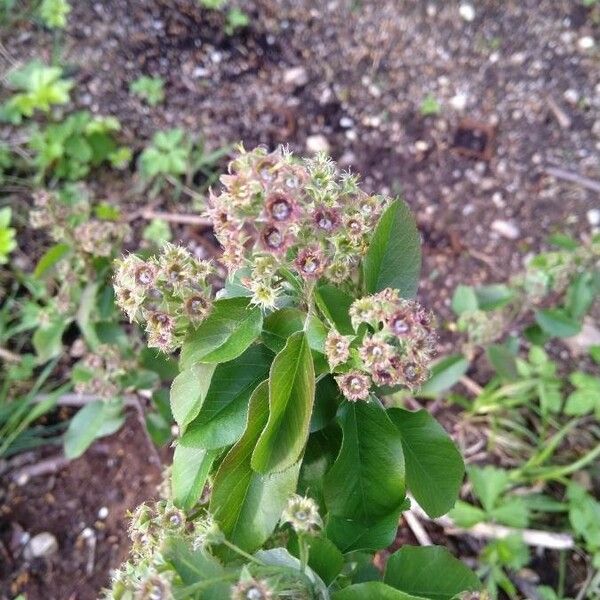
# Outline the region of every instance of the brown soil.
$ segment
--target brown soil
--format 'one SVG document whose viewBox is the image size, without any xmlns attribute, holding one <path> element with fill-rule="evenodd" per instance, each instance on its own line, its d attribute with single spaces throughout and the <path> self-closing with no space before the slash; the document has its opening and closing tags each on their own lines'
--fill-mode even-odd
<svg viewBox="0 0 600 600">
<path fill-rule="evenodd" d="M 118 567 L 127 554 L 128 542 L 126 513 L 143 501 L 156 496 L 161 477 L 160 466 L 149 459 L 148 440 L 137 419 L 130 415 L 124 427 L 116 434 L 95 443 L 84 455 L 53 475 L 32 477 L 23 487 L 8 476 L 0 484 L 0 590 L 0 599 L 10 599 L 23 592 L 28 600 L 91 600 L 97 598 L 100 589 L 109 584 L 109 570 Z M 24 534 L 34 535 L 47 531 L 56 536 L 58 551 L 50 557 L 26 560 L 23 554 Z M 88 528 L 94 533 L 95 549 L 88 545 L 84 532 Z"/>
</svg>

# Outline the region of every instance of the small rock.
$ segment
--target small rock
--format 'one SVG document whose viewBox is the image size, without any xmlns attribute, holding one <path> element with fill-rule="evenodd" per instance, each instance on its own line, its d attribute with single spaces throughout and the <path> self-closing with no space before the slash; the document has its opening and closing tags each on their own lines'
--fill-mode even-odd
<svg viewBox="0 0 600 600">
<path fill-rule="evenodd" d="M 576 89 L 572 89 L 574 88 L 569 88 L 564 92 L 563 96 L 567 102 L 568 102 L 573 105 L 577 104 L 579 100 L 580 96 Z"/>
<path fill-rule="evenodd" d="M 102 520 L 106 519 L 107 518 L 109 513 L 109 509 L 105 506 L 104 506 L 100 508 L 98 512 L 98 518 Z"/>
<path fill-rule="evenodd" d="M 56 553 L 58 549 L 58 543 L 54 535 L 48 532 L 42 532 L 31 538 L 24 549 L 24 555 L 27 560 L 30 560 L 34 558 L 46 558 Z"/>
<path fill-rule="evenodd" d="M 306 142 L 306 148 L 309 153 L 315 154 L 319 152 L 329 153 L 330 145 L 326 137 L 320 134 L 316 134 L 307 137 Z"/>
<path fill-rule="evenodd" d="M 459 14 L 465 21 L 470 22 L 474 21 L 475 15 L 475 11 L 474 7 L 470 4 L 466 3 L 462 3 L 459 8 Z"/>
<path fill-rule="evenodd" d="M 594 39 L 590 36 L 584 36 L 579 39 L 577 43 L 579 48 L 582 50 L 588 50 L 594 47 L 595 43 Z"/>
<path fill-rule="evenodd" d="M 284 83 L 298 87 L 305 86 L 308 82 L 308 76 L 307 72 L 305 68 L 301 66 L 297 66 L 288 69 L 284 72 L 283 77 Z"/>
<path fill-rule="evenodd" d="M 586 212 L 587 219 L 589 223 L 592 227 L 596 227 L 600 225 L 600 209 L 591 209 Z"/>
<path fill-rule="evenodd" d="M 503 237 L 508 239 L 515 240 L 520 236 L 520 230 L 513 222 L 501 220 L 496 220 L 491 224 L 491 228 L 497 233 Z"/>
<path fill-rule="evenodd" d="M 339 124 L 341 128 L 347 129 L 351 128 L 354 124 L 354 122 L 352 118 L 345 116 L 341 118 L 340 117 Z"/>
<path fill-rule="evenodd" d="M 455 110 L 460 111 L 464 110 L 467 104 L 467 95 L 463 93 L 458 93 L 450 99 L 450 104 Z"/>
</svg>

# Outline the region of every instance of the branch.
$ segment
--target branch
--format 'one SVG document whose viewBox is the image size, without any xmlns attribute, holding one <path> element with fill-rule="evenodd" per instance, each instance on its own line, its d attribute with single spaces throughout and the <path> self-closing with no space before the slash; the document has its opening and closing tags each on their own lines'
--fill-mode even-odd
<svg viewBox="0 0 600 600">
<path fill-rule="evenodd" d="M 212 221 L 204 217 L 198 215 L 161 212 L 150 210 L 143 210 L 139 216 L 147 220 L 157 219 L 172 223 L 193 225 L 208 228 L 212 226 Z"/>
<path fill-rule="evenodd" d="M 591 190 L 600 193 L 600 182 L 591 179 L 573 172 L 568 171 L 557 167 L 546 167 L 545 172 L 553 177 L 574 183 Z"/>
<path fill-rule="evenodd" d="M 409 496 L 411 504 L 410 512 L 422 519 L 430 520 L 443 527 L 446 534 L 453 535 L 467 535 L 479 539 L 502 539 L 514 534 L 520 535 L 526 545 L 558 550 L 565 550 L 574 548 L 575 544 L 572 536 L 566 533 L 558 533 L 539 530 L 514 528 L 490 523 L 479 523 L 468 529 L 457 527 L 451 518 L 446 515 L 436 519 L 430 519 L 413 497 Z"/>
</svg>

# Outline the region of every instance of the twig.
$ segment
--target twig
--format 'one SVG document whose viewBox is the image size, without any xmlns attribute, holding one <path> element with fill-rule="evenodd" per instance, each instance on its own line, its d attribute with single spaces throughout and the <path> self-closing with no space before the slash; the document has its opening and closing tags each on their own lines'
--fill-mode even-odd
<svg viewBox="0 0 600 600">
<path fill-rule="evenodd" d="M 571 125 L 571 119 L 562 109 L 555 101 L 552 97 L 548 97 L 547 102 L 548 106 L 555 117 L 559 125 L 563 129 L 569 129 Z"/>
<path fill-rule="evenodd" d="M 409 510 L 402 514 L 408 526 L 421 546 L 429 546 L 433 545 L 431 540 L 426 530 L 425 530 L 415 512 Z"/>
<path fill-rule="evenodd" d="M 591 179 L 573 172 L 568 171 L 557 167 L 546 167 L 545 172 L 553 177 L 574 183 L 591 190 L 600 193 L 600 182 Z"/>
<path fill-rule="evenodd" d="M 44 475 L 55 473 L 65 467 L 70 461 L 61 453 L 53 457 L 41 461 L 34 464 L 23 467 L 11 473 L 11 479 L 21 486 L 25 485 L 31 478 Z"/>
<path fill-rule="evenodd" d="M 198 215 L 182 214 L 145 210 L 140 213 L 139 217 L 149 220 L 157 219 L 172 223 L 193 225 L 207 228 L 212 226 L 212 221 L 204 217 Z"/>
<path fill-rule="evenodd" d="M 6 362 L 17 363 L 21 361 L 21 357 L 17 354 L 5 348 L 0 347 L 0 358 Z"/>
<path fill-rule="evenodd" d="M 489 523 L 479 523 L 468 529 L 457 527 L 451 518 L 446 515 L 435 519 L 431 519 L 413 498 L 409 496 L 411 503 L 411 510 L 422 519 L 432 520 L 439 525 L 443 527 L 446 533 L 452 535 L 467 535 L 479 539 L 502 539 L 515 534 L 520 535 L 525 544 L 532 546 L 558 550 L 572 549 L 575 545 L 572 536 L 566 533 L 558 533 L 539 530 L 513 528 Z"/>
<path fill-rule="evenodd" d="M 462 376 L 459 381 L 466 388 L 472 393 L 476 396 L 478 396 L 483 392 L 483 388 L 473 380 L 467 376 Z"/>
<path fill-rule="evenodd" d="M 189 196 L 194 199 L 202 201 L 204 203 L 206 200 L 205 196 L 204 196 L 170 175 L 166 175 L 165 179 L 175 187 L 179 188 Z"/>
</svg>

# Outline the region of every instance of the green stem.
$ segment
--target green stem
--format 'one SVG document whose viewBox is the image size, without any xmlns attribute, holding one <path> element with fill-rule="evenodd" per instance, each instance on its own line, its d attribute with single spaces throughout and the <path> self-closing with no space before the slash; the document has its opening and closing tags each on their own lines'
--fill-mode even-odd
<svg viewBox="0 0 600 600">
<path fill-rule="evenodd" d="M 255 557 L 251 555 L 231 542 L 225 539 L 222 543 L 236 553 L 245 558 L 249 561 L 261 566 L 263 566 L 263 563 Z"/>
<path fill-rule="evenodd" d="M 309 547 L 307 543 L 305 535 L 299 535 L 299 551 L 300 557 L 301 569 L 300 569 L 303 574 L 306 573 L 306 568 L 308 563 Z"/>
</svg>

